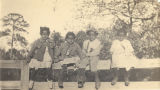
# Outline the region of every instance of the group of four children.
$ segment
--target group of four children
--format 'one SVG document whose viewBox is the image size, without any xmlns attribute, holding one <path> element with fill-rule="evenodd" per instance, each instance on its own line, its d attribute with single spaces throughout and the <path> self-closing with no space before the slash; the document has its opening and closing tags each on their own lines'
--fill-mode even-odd
<svg viewBox="0 0 160 90">
<path fill-rule="evenodd" d="M 27 59 L 30 68 L 34 68 L 34 74 L 32 74 L 33 80 L 38 70 L 36 69 L 41 68 L 50 68 L 53 64 L 57 63 L 60 64 L 61 68 L 59 72 L 58 82 L 59 88 L 63 88 L 64 71 L 68 66 L 69 65 L 73 65 L 77 68 L 77 74 L 78 88 L 82 88 L 85 82 L 85 70 L 88 65 L 90 66 L 90 70 L 94 73 L 95 81 L 95 87 L 97 90 L 100 86 L 100 82 L 97 70 L 97 66 L 99 61 L 99 54 L 102 47 L 100 40 L 97 39 L 98 33 L 96 30 L 91 29 L 86 31 L 87 36 L 88 34 L 88 40 L 83 41 L 83 44 L 82 49 L 75 41 L 76 36 L 73 32 L 69 32 L 67 33 L 65 38 L 65 42 L 58 46 L 49 38 L 50 32 L 49 28 L 47 27 L 40 27 L 40 32 L 41 38 L 37 40 L 33 43 L 32 47 L 28 55 Z M 116 34 L 120 37 L 119 38 L 113 41 L 112 44 L 110 51 L 112 55 L 112 65 L 111 65 L 113 69 L 114 77 L 111 84 L 115 85 L 118 79 L 118 75 L 119 69 L 122 69 L 124 74 L 125 84 L 127 87 L 129 84 L 129 79 L 128 71 L 130 67 L 131 66 L 126 63 L 131 60 L 130 56 L 133 56 L 134 52 L 134 51 L 130 42 L 126 38 L 126 33 L 124 30 Z M 46 69 L 46 72 L 49 76 L 49 69 Z M 32 86 L 34 85 L 33 81 L 31 81 Z"/>
</svg>

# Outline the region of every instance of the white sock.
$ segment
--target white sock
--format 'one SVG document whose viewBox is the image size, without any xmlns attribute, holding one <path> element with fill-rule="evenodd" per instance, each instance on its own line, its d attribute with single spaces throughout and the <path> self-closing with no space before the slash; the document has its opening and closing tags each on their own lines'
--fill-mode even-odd
<svg viewBox="0 0 160 90">
<path fill-rule="evenodd" d="M 29 83 L 29 88 L 32 88 L 33 86 L 34 81 L 32 80 L 30 80 Z"/>
</svg>

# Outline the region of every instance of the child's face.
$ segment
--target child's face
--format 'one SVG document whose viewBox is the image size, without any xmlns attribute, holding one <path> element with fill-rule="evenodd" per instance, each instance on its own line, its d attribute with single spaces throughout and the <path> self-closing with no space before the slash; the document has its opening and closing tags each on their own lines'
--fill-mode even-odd
<svg viewBox="0 0 160 90">
<path fill-rule="evenodd" d="M 47 31 L 43 31 L 43 33 L 41 35 L 42 39 L 44 40 L 48 39 L 49 35 Z"/>
<path fill-rule="evenodd" d="M 69 35 L 67 39 L 66 38 L 67 43 L 72 44 L 74 43 L 74 37 L 71 35 Z"/>
<path fill-rule="evenodd" d="M 125 34 L 123 33 L 119 33 L 119 40 L 121 41 L 125 38 Z"/>
<path fill-rule="evenodd" d="M 90 32 L 89 35 L 89 40 L 91 41 L 95 40 L 97 36 L 96 35 L 94 32 Z"/>
</svg>

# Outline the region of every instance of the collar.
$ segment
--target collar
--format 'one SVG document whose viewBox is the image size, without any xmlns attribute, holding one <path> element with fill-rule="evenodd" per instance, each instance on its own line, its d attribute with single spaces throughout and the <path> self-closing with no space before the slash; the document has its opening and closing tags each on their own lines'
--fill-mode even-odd
<svg viewBox="0 0 160 90">
<path fill-rule="evenodd" d="M 89 40 L 89 42 L 94 42 L 98 40 L 96 39 L 92 41 Z"/>
<path fill-rule="evenodd" d="M 67 46 L 70 46 L 75 44 L 75 42 L 72 43 L 74 44 L 69 44 L 67 41 L 65 42 Z"/>
</svg>

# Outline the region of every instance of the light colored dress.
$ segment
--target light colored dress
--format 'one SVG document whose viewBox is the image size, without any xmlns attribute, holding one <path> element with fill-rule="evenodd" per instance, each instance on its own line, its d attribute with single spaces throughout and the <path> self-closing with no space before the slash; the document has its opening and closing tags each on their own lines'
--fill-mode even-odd
<svg viewBox="0 0 160 90">
<path fill-rule="evenodd" d="M 31 68 L 37 68 L 35 69 L 42 68 L 50 68 L 52 63 L 52 60 L 50 55 L 49 54 L 48 48 L 47 46 L 44 54 L 44 58 L 43 61 L 39 61 L 36 59 L 31 59 L 31 63 L 30 61 L 29 66 Z"/>
<path fill-rule="evenodd" d="M 97 39 L 96 39 L 93 41 L 88 40 L 84 41 L 83 46 L 83 52 L 85 53 L 89 53 L 91 57 L 92 56 L 98 56 L 102 47 L 101 42 Z"/>
<path fill-rule="evenodd" d="M 89 55 L 89 57 L 87 57 L 81 60 L 78 66 L 80 68 L 86 68 L 89 64 L 90 68 L 90 69 L 92 72 L 97 71 L 97 67 L 99 60 L 99 56 L 98 56 L 100 52 L 102 45 L 101 47 L 101 42 L 97 39 L 96 39 L 93 41 L 88 40 L 84 41 L 83 46 L 83 51 L 84 53 Z"/>
<path fill-rule="evenodd" d="M 137 62 L 137 59 L 134 55 L 134 50 L 129 40 L 123 39 L 125 40 L 120 41 L 118 40 L 114 40 L 111 47 L 110 51 L 112 54 L 112 62 L 111 67 L 114 68 L 126 68 L 128 70 L 132 67 L 134 67 L 136 62 Z"/>
</svg>

